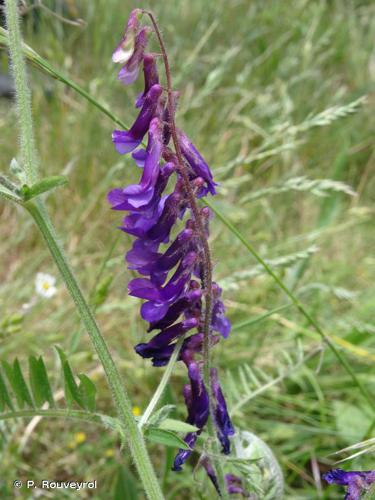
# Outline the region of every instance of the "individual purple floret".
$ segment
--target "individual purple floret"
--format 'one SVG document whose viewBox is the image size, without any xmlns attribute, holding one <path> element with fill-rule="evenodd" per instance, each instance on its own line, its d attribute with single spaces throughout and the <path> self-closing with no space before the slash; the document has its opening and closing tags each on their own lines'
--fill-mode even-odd
<svg viewBox="0 0 375 500">
<path fill-rule="evenodd" d="M 138 96 L 135 104 L 137 108 L 141 107 L 143 104 L 146 96 L 148 92 L 152 86 L 159 83 L 159 79 L 156 61 L 155 57 L 151 54 L 145 54 L 143 60 L 144 84 L 144 91 L 140 94 Z"/>
<path fill-rule="evenodd" d="M 203 382 L 202 376 L 198 364 L 194 362 L 191 362 L 188 369 L 188 374 L 191 384 L 184 387 L 184 395 L 185 401 L 188 411 L 187 423 L 188 423 L 197 427 L 198 431 L 189 433 L 185 436 L 184 440 L 189 447 L 193 448 L 198 437 L 206 423 L 209 415 L 209 401 L 207 392 Z M 175 458 L 173 468 L 174 471 L 180 471 L 183 465 L 192 452 L 192 450 L 188 450 L 180 449 Z"/>
<path fill-rule="evenodd" d="M 133 53 L 129 59 L 119 72 L 118 78 L 124 85 L 128 85 L 132 83 L 137 79 L 139 72 L 139 67 L 142 63 L 145 49 L 147 45 L 148 37 L 150 31 L 149 28 L 143 28 L 136 34 L 134 45 L 134 49 Z"/>
<path fill-rule="evenodd" d="M 124 64 L 130 59 L 134 52 L 135 48 L 135 40 L 140 28 L 140 24 L 139 20 L 142 15 L 141 9 L 134 9 L 130 14 L 127 25 L 125 29 L 124 35 L 120 43 L 116 48 L 112 56 L 112 61 L 115 63 L 119 63 Z"/>
<path fill-rule="evenodd" d="M 207 185 L 207 189 L 201 191 L 199 196 L 203 196 L 209 193 L 215 196 L 216 192 L 215 188 L 216 184 L 213 180 L 213 177 L 209 167 L 199 152 L 188 138 L 185 133 L 178 129 L 178 135 L 180 140 L 181 150 L 184 157 L 190 166 L 193 172 L 197 176 L 202 178 L 206 181 Z"/>
<path fill-rule="evenodd" d="M 359 500 L 363 491 L 368 490 L 375 481 L 375 470 L 369 471 L 345 471 L 341 469 L 333 469 L 327 473 L 323 474 L 323 479 L 330 484 L 336 484 L 346 486 L 348 486 L 346 495 L 344 500 Z"/>
<path fill-rule="evenodd" d="M 211 382 L 214 399 L 214 417 L 215 425 L 218 437 L 222 446 L 222 451 L 225 455 L 230 453 L 230 444 L 229 437 L 234 435 L 235 432 L 229 416 L 226 404 L 218 379 L 217 370 L 214 368 L 211 369 Z"/>
<path fill-rule="evenodd" d="M 209 396 L 202 377 L 202 354 L 208 343 L 211 349 L 222 339 L 229 336 L 230 326 L 221 297 L 221 288 L 215 283 L 207 284 L 207 239 L 209 235 L 209 224 L 212 214 L 208 207 L 199 208 L 194 200 L 210 194 L 215 195 L 216 191 L 212 173 L 204 158 L 183 131 L 175 128 L 174 118 L 177 106 L 179 93 L 169 87 L 168 91 L 160 84 L 155 55 L 145 52 L 150 28 L 141 26 L 142 9 L 134 9 L 131 14 L 122 40 L 113 54 L 113 61 L 123 65 L 118 78 L 127 85 L 135 80 L 142 64 L 144 77 L 144 90 L 138 95 L 135 106 L 141 109 L 130 130 L 115 130 L 112 135 L 114 146 L 120 154 L 130 153 L 141 174 L 138 183 L 116 188 L 108 193 L 108 200 L 113 210 L 126 212 L 120 229 L 135 238 L 125 258 L 129 269 L 139 274 L 128 283 L 128 294 L 143 300 L 140 312 L 143 319 L 148 322 L 147 332 L 151 332 L 150 338 L 135 346 L 135 351 L 145 359 L 150 359 L 154 366 L 166 366 L 179 342 L 181 346 L 178 358 L 187 367 L 189 382 L 184 389 L 184 397 L 188 411 L 187 422 L 199 429 L 184 437 L 190 450 L 179 450 L 174 461 L 174 470 L 180 470 L 192 452 L 197 439 L 206 424 L 210 411 Z M 230 438 L 234 432 L 216 373 L 213 369 L 210 384 L 213 414 L 212 418 L 224 454 L 230 453 Z M 211 299 L 211 308 L 206 322 L 207 298 Z"/>
<path fill-rule="evenodd" d="M 146 133 L 148 132 L 152 118 L 156 116 L 156 111 L 158 107 L 158 101 L 163 91 L 161 85 L 155 84 L 149 91 L 144 101 L 141 111 L 133 125 L 129 131 L 125 131 L 115 130 L 112 134 L 112 139 L 117 151 L 121 154 L 125 154 L 131 152 L 137 147 L 138 147 Z"/>
</svg>

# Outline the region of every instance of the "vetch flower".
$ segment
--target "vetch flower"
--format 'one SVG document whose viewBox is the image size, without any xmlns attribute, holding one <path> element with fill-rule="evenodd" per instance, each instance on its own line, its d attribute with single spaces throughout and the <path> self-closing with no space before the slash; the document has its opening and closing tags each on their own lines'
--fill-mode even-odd
<svg viewBox="0 0 375 500">
<path fill-rule="evenodd" d="M 162 93 L 162 87 L 156 83 L 150 89 L 145 99 L 141 110 L 133 125 L 129 131 L 125 131 L 115 130 L 112 135 L 112 139 L 117 151 L 121 154 L 129 153 L 135 149 L 140 144 L 148 130 L 153 117 L 155 117 L 159 99 Z"/>
<path fill-rule="evenodd" d="M 118 75 L 118 80 L 120 80 L 123 84 L 128 85 L 132 83 L 137 79 L 139 72 L 139 67 L 142 62 L 145 48 L 147 44 L 149 32 L 150 32 L 149 28 L 142 28 L 137 34 L 135 38 L 134 45 L 134 51 L 129 59 L 120 71 Z"/>
<path fill-rule="evenodd" d="M 142 15 L 141 9 L 134 9 L 131 13 L 126 27 L 124 35 L 120 43 L 113 52 L 112 59 L 114 63 L 119 63 L 124 65 L 119 74 L 119 80 L 126 84 L 132 83 L 138 77 L 138 68 L 143 58 L 145 47 L 147 43 L 147 32 L 140 29 L 140 19 Z"/>
<path fill-rule="evenodd" d="M 218 379 L 217 371 L 214 367 L 211 370 L 211 380 L 212 388 L 214 399 L 214 418 L 216 426 L 218 437 L 222 445 L 222 450 L 224 454 L 230 454 L 230 444 L 229 437 L 234 435 L 235 432 L 229 416 L 226 404 Z"/>
<path fill-rule="evenodd" d="M 35 289 L 37 294 L 45 298 L 49 298 L 53 297 L 56 293 L 57 289 L 55 285 L 56 281 L 55 277 L 49 274 L 40 272 L 36 274 L 35 285 Z"/>
<path fill-rule="evenodd" d="M 145 54 L 143 60 L 144 84 L 144 91 L 140 94 L 138 96 L 135 104 L 137 108 L 141 107 L 148 92 L 152 86 L 159 83 L 159 77 L 155 57 L 151 54 Z"/>
<path fill-rule="evenodd" d="M 207 392 L 197 363 L 191 362 L 188 369 L 188 375 L 190 380 L 190 384 L 184 387 L 184 395 L 185 401 L 188 411 L 187 423 L 196 426 L 199 430 L 196 432 L 189 433 L 185 436 L 184 440 L 189 447 L 193 448 L 198 437 L 207 421 L 209 414 L 209 401 Z M 184 462 L 185 462 L 192 452 L 191 450 L 180 449 L 175 458 L 173 468 L 174 471 L 180 471 Z"/>
<path fill-rule="evenodd" d="M 141 317 L 150 324 L 146 329 L 152 337 L 134 347 L 138 355 L 151 360 L 153 366 L 165 366 L 169 361 L 179 340 L 183 339 L 178 359 L 187 367 L 189 382 L 184 388 L 183 393 L 188 412 L 187 421 L 199 429 L 184 436 L 189 450 L 179 449 L 172 468 L 178 472 L 189 457 L 210 415 L 209 399 L 212 399 L 212 420 L 224 454 L 230 453 L 230 438 L 234 433 L 216 370 L 211 370 L 211 378 L 204 382 L 202 374 L 208 347 L 213 348 L 221 339 L 229 337 L 230 326 L 221 297 L 221 288 L 211 279 L 207 282 L 208 268 L 212 270 L 212 263 L 207 252 L 211 212 L 208 207 L 198 208 L 196 199 L 217 193 L 211 170 L 201 154 L 183 131 L 175 128 L 175 116 L 179 93 L 171 88 L 165 89 L 160 84 L 155 55 L 145 52 L 149 28 L 140 26 L 140 11 L 136 8 L 131 14 L 123 39 L 113 54 L 114 61 L 123 64 L 119 77 L 126 84 L 134 80 L 138 73 L 138 69 L 143 63 L 144 91 L 137 97 L 135 105 L 140 111 L 129 131 L 115 130 L 111 139 L 120 155 L 130 153 L 141 173 L 139 183 L 113 189 L 107 196 L 113 210 L 126 212 L 120 229 L 133 237 L 134 241 L 125 258 L 129 269 L 140 275 L 128 283 L 128 294 L 143 300 L 140 311 Z M 140 145 L 147 135 L 147 147 Z"/>
<path fill-rule="evenodd" d="M 323 479 L 330 484 L 336 484 L 346 486 L 348 486 L 345 500 L 359 500 L 363 491 L 368 490 L 375 481 L 375 470 L 367 471 L 345 471 L 341 469 L 333 469 L 327 473 L 323 474 Z"/>
</svg>

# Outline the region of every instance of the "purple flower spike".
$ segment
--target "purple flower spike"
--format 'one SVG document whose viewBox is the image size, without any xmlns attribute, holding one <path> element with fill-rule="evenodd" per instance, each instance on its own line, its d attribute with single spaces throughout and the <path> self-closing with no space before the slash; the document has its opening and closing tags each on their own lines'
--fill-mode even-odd
<svg viewBox="0 0 375 500">
<path fill-rule="evenodd" d="M 148 92 L 152 86 L 159 83 L 159 79 L 157 67 L 155 57 L 151 54 L 145 54 L 143 60 L 144 81 L 145 83 L 144 91 L 138 96 L 135 104 L 137 108 L 141 107 Z"/>
<path fill-rule="evenodd" d="M 212 264 L 205 251 L 206 241 L 209 237 L 209 223 L 213 215 L 207 207 L 199 208 L 196 200 L 210 193 L 216 195 L 215 184 L 209 167 L 200 153 L 185 134 L 176 128 L 175 119 L 179 93 L 170 88 L 170 79 L 167 77 L 167 89 L 163 89 L 159 82 L 157 63 L 158 55 L 145 53 L 149 34 L 154 30 L 158 35 L 158 27 L 140 26 L 141 9 L 134 9 L 131 14 L 122 41 L 113 53 L 113 61 L 122 65 L 118 78 L 125 84 L 131 83 L 138 77 L 139 67 L 143 65 L 144 89 L 137 97 L 135 105 L 140 111 L 129 131 L 115 130 L 111 139 L 120 155 L 130 153 L 137 167 L 141 169 L 141 177 L 138 183 L 114 189 L 108 193 L 108 200 L 113 210 L 127 212 L 119 229 L 134 237 L 132 248 L 127 251 L 125 259 L 129 269 L 138 273 L 128 284 L 128 294 L 144 300 L 140 310 L 141 317 L 150 324 L 144 329 L 153 334 L 151 340 L 135 345 L 135 350 L 140 356 L 151 360 L 153 366 L 166 366 L 182 336 L 183 340 L 178 358 L 188 369 L 189 383 L 184 389 L 184 397 L 188 412 L 187 421 L 199 429 L 184 436 L 189 450 L 179 450 L 175 458 L 173 469 L 179 471 L 192 452 L 197 439 L 206 424 L 210 409 L 209 399 L 200 371 L 204 341 L 207 335 L 211 349 L 230 333 L 230 326 L 221 297 L 221 288 L 212 282 L 211 294 L 205 276 L 208 268 L 212 268 Z M 234 432 L 215 370 L 211 372 L 213 390 L 212 417 L 224 454 L 230 451 L 230 437 Z M 205 320 L 209 298 L 213 306 L 209 325 Z M 146 148 L 140 145 L 147 134 L 148 140 Z"/>
<path fill-rule="evenodd" d="M 341 469 L 334 469 L 323 475 L 323 479 L 330 484 L 336 484 L 346 486 L 348 486 L 347 492 L 344 500 L 359 500 L 362 492 L 367 490 L 370 488 L 371 484 L 375 482 L 375 470 L 367 471 L 349 471 L 347 472 Z"/>
<path fill-rule="evenodd" d="M 133 125 L 129 131 L 125 131 L 115 130 L 112 134 L 112 140 L 115 145 L 117 151 L 121 154 L 125 154 L 131 152 L 140 144 L 148 130 L 152 119 L 155 115 L 159 99 L 163 91 L 160 85 L 156 84 L 151 88 L 146 97 L 141 111 Z"/>
<path fill-rule="evenodd" d="M 211 382 L 215 403 L 214 418 L 216 430 L 219 439 L 222 445 L 222 451 L 225 455 L 230 453 L 230 444 L 229 437 L 234 435 L 235 432 L 229 416 L 225 400 L 218 380 L 217 371 L 214 367 L 211 370 Z"/>
<path fill-rule="evenodd" d="M 143 60 L 144 56 L 144 52 L 147 45 L 148 37 L 150 30 L 147 26 L 146 28 L 142 28 L 136 36 L 134 44 L 134 49 L 133 53 L 129 59 L 120 71 L 118 75 L 118 80 L 120 80 L 124 85 L 128 85 L 132 83 L 137 79 L 139 72 L 139 67 Z"/>
</svg>

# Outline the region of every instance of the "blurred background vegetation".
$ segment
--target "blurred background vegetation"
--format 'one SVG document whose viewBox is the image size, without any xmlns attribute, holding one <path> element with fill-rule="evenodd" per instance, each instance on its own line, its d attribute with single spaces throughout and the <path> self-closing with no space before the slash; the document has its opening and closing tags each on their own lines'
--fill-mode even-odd
<svg viewBox="0 0 375 500">
<path fill-rule="evenodd" d="M 203 153 L 221 186 L 215 204 L 272 266 L 317 319 L 336 346 L 344 353 L 358 377 L 374 393 L 375 372 L 374 273 L 374 112 L 373 108 L 375 11 L 372 1 L 350 0 L 195 0 L 170 2 L 114 0 L 44 0 L 45 8 L 27 5 L 23 23 L 25 41 L 54 66 L 73 79 L 130 125 L 136 114 L 132 103 L 143 81 L 128 89 L 116 81 L 117 71 L 110 59 L 131 8 L 138 6 L 153 8 L 161 25 L 169 53 L 176 87 L 182 92 L 177 120 Z M 322 485 L 318 475 L 349 454 L 328 455 L 370 437 L 374 415 L 345 371 L 296 309 L 217 218 L 212 222 L 211 239 L 217 281 L 223 285 L 226 306 L 234 327 L 230 338 L 215 349 L 214 357 L 232 405 L 235 427 L 254 432 L 271 446 L 284 471 L 287 499 L 343 498 L 343 489 Z M 96 308 L 97 318 L 131 393 L 135 413 L 142 412 L 163 374 L 135 355 L 132 346 L 146 337 L 137 299 L 127 297 L 126 285 L 131 277 L 122 259 L 131 241 L 117 230 L 121 215 L 111 212 L 105 199 L 108 189 L 133 182 L 139 175 L 129 159 L 117 156 L 110 139 L 115 124 L 67 87 L 29 66 L 38 145 L 44 175 L 68 175 L 69 185 L 48 196 L 47 202 L 56 227 L 82 286 Z M 9 361 L 18 356 L 22 365 L 30 354 L 45 356 L 57 392 L 61 387 L 60 365 L 52 347 L 57 344 L 69 353 L 74 370 L 90 373 L 98 386 L 98 408 L 110 413 L 110 396 L 86 335 L 82 332 L 75 309 L 31 220 L 14 205 L 0 203 L 0 357 Z M 24 421 L 1 423 L 1 498 L 34 498 L 29 491 L 13 491 L 12 479 L 98 480 L 98 490 L 80 492 L 80 498 L 143 498 L 131 463 L 121 451 L 116 435 L 69 421 L 43 420 L 32 431 Z M 192 480 L 194 459 L 181 475 L 169 472 L 169 464 L 175 450 L 151 444 L 150 450 L 167 498 L 208 498 L 213 495 L 201 472 Z M 0 99 L 0 145 L 2 170 L 18 152 L 15 111 L 10 100 Z M 177 366 L 163 402 L 177 405 L 175 418 L 186 418 L 181 392 L 186 376 L 185 370 Z M 57 294 L 51 299 L 35 298 L 35 273 L 44 272 L 57 276 Z M 344 468 L 374 468 L 374 455 L 366 453 L 345 463 Z M 44 492 L 42 498 L 76 498 L 74 491 Z M 7 55 L 1 52 L 1 73 L 8 73 Z M 78 27 L 63 21 L 83 19 Z M 260 379 L 255 385 L 249 369 Z"/>
</svg>

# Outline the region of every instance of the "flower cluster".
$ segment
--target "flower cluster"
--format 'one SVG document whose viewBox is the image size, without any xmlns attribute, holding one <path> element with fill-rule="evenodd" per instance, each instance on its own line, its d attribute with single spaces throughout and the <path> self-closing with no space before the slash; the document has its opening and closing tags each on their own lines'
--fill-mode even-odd
<svg viewBox="0 0 375 500">
<path fill-rule="evenodd" d="M 172 469 L 178 471 L 190 455 L 198 437 L 208 420 L 211 407 L 213 420 L 223 453 L 230 453 L 230 438 L 234 431 L 215 369 L 211 369 L 211 382 L 212 402 L 210 406 L 208 390 L 202 376 L 202 353 L 204 338 L 204 305 L 207 293 L 205 282 L 205 257 L 202 238 L 208 239 L 211 213 L 207 206 L 194 213 L 191 206 L 191 195 L 197 199 L 209 194 L 216 195 L 216 185 L 209 167 L 202 156 L 183 131 L 175 128 L 174 115 L 179 95 L 175 92 L 166 92 L 160 84 L 156 61 L 157 55 L 146 53 L 147 39 L 151 31 L 150 27 L 142 27 L 140 22 L 142 9 L 134 9 L 131 14 L 123 38 L 113 54 L 113 61 L 122 65 L 118 78 L 124 84 L 132 83 L 137 78 L 141 65 L 144 73 L 144 90 L 136 99 L 135 106 L 141 110 L 129 131 L 115 130 L 112 137 L 115 148 L 121 154 L 131 153 L 136 165 L 141 169 L 140 183 L 112 190 L 107 197 L 113 209 L 127 212 L 120 229 L 134 237 L 132 248 L 126 254 L 127 267 L 141 276 L 132 280 L 128 285 L 129 295 L 143 299 L 141 317 L 149 323 L 148 332 L 158 332 L 146 343 L 139 343 L 134 350 L 144 358 L 149 358 L 154 366 L 163 366 L 167 364 L 180 338 L 184 337 L 178 358 L 187 366 L 189 382 L 184 388 L 183 393 L 188 412 L 187 421 L 199 429 L 186 435 L 185 440 L 190 450 L 179 449 Z M 221 337 L 226 338 L 230 331 L 230 322 L 225 316 L 220 287 L 212 282 L 210 299 L 212 308 L 208 335 L 210 346 L 215 345 Z M 172 147 L 171 136 L 173 129 L 177 138 L 183 166 Z M 188 179 L 190 196 L 186 189 L 186 179 Z M 147 135 L 147 147 L 141 144 Z M 178 222 L 184 226 L 176 231 Z M 180 170 L 184 169 L 185 179 Z M 196 219 L 198 212 L 199 224 Z"/>
<path fill-rule="evenodd" d="M 334 469 L 323 475 L 323 479 L 330 484 L 336 484 L 346 486 L 348 486 L 345 500 L 360 500 L 362 492 L 368 490 L 375 481 L 375 470 L 369 471 L 345 471 L 341 469 Z"/>
</svg>

